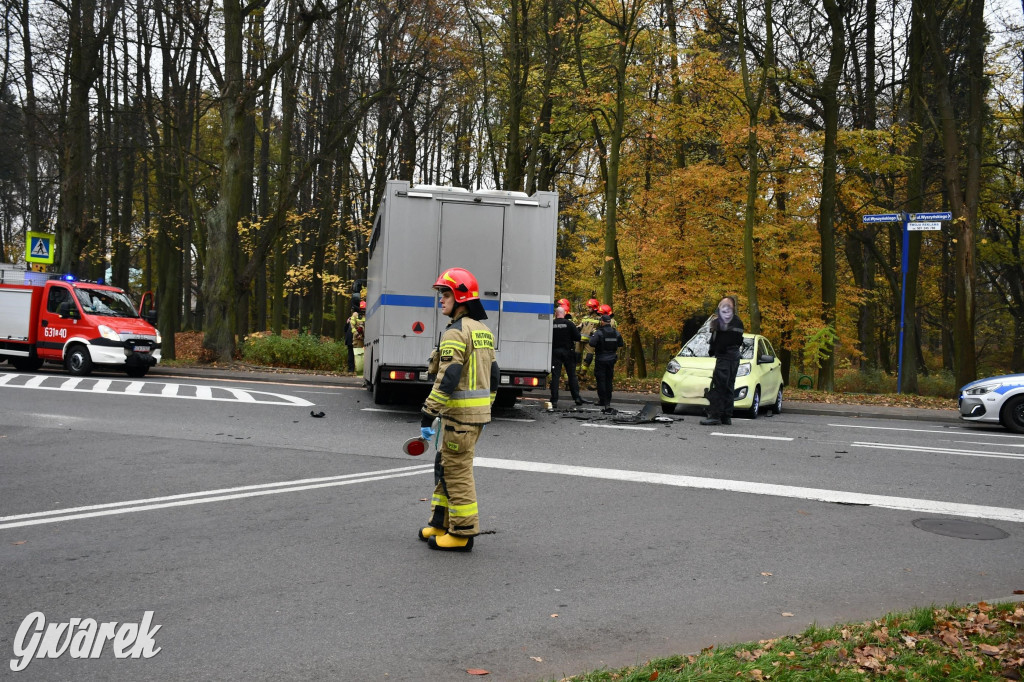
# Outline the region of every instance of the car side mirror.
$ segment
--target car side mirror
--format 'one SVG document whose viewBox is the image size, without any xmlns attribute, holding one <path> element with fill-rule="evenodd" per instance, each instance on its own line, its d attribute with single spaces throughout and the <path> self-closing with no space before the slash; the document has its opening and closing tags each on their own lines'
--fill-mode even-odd
<svg viewBox="0 0 1024 682">
<path fill-rule="evenodd" d="M 762 354 L 758 360 L 758 364 L 769 364 L 775 362 L 775 357 L 771 355 L 767 354 Z"/>
<path fill-rule="evenodd" d="M 144 319 L 152 325 L 155 326 L 158 318 L 157 311 L 154 309 L 150 309 L 143 315 L 143 319 Z"/>
<path fill-rule="evenodd" d="M 59 317 L 64 318 L 77 319 L 78 315 L 77 309 L 72 302 L 65 301 L 59 304 L 58 311 Z"/>
</svg>

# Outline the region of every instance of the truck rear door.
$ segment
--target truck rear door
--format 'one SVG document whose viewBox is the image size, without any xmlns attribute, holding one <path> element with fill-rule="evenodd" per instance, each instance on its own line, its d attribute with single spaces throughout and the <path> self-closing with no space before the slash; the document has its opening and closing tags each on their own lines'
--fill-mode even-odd
<svg viewBox="0 0 1024 682">
<path fill-rule="evenodd" d="M 480 289 L 480 297 L 488 317 L 485 323 L 495 336 L 495 349 L 500 348 L 500 307 L 502 248 L 505 216 L 505 206 L 501 205 L 459 201 L 443 201 L 441 205 L 440 222 L 440 241 L 438 273 L 450 267 L 461 267 L 467 269 L 477 278 Z M 436 312 L 436 329 L 443 330 L 448 322 L 439 309 Z"/>
</svg>

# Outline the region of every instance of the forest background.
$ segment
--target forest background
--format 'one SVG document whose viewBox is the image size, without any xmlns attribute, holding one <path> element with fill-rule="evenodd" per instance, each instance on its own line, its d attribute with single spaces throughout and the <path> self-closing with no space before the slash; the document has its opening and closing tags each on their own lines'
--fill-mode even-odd
<svg viewBox="0 0 1024 682">
<path fill-rule="evenodd" d="M 164 358 L 175 358 L 174 331 L 201 330 L 209 358 L 229 359 L 251 331 L 293 329 L 340 338 L 365 269 L 368 233 L 386 180 L 522 191 L 556 190 L 560 197 L 556 293 L 579 306 L 592 295 L 612 305 L 630 348 L 625 371 L 644 378 L 679 348 L 686 319 L 708 314 L 722 295 L 735 293 L 748 328 L 772 339 L 788 373 L 815 374 L 817 388 L 833 390 L 837 371 L 896 372 L 900 334 L 903 240 L 901 223 L 863 223 L 865 213 L 950 211 L 940 231 L 909 233 L 902 390 L 917 393 L 919 377 L 945 371 L 960 385 L 983 374 L 1024 370 L 1024 119 L 1024 3 L 977 0 L 342 0 L 3 0 L 4 51 L 0 87 L 0 250 L 6 263 L 24 260 L 25 230 L 57 233 L 58 270 L 139 292 L 156 290 Z"/>
</svg>

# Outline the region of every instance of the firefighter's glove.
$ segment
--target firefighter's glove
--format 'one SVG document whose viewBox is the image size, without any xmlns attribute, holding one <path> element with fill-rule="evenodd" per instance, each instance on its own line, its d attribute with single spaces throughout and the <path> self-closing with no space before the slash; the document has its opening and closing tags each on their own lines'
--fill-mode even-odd
<svg viewBox="0 0 1024 682">
<path fill-rule="evenodd" d="M 425 426 L 420 429 L 422 438 L 429 441 L 433 438 L 436 432 L 433 428 L 429 426 Z"/>
</svg>

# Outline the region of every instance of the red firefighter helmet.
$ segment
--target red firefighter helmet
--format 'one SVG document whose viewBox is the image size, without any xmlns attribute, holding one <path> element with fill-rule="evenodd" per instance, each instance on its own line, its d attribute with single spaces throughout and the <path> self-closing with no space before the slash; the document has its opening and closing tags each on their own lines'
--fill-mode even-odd
<svg viewBox="0 0 1024 682">
<path fill-rule="evenodd" d="M 432 287 L 436 289 L 447 288 L 452 290 L 455 302 L 459 304 L 474 300 L 479 300 L 479 288 L 477 280 L 474 275 L 464 268 L 454 267 L 443 271 Z"/>
<path fill-rule="evenodd" d="M 571 312 L 570 303 L 567 299 L 564 298 L 557 301 L 557 306 L 562 307 L 565 312 Z"/>
<path fill-rule="evenodd" d="M 359 310 L 361 311 L 365 311 L 366 309 L 366 302 L 362 299 L 359 303 Z"/>
<path fill-rule="evenodd" d="M 602 304 L 599 308 L 600 314 L 605 315 L 612 315 L 612 309 L 610 305 L 606 304 Z"/>
<path fill-rule="evenodd" d="M 600 306 L 600 302 L 595 298 L 590 298 L 587 303 L 587 308 L 593 311 L 597 311 Z"/>
</svg>

